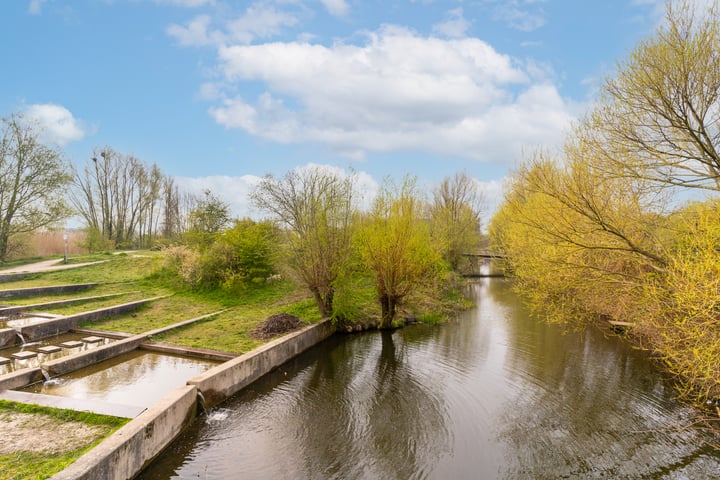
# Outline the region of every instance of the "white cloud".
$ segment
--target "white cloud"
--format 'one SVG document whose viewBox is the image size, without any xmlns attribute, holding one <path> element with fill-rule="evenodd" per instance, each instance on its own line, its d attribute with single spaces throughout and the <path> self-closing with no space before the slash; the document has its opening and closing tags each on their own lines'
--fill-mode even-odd
<svg viewBox="0 0 720 480">
<path fill-rule="evenodd" d="M 254 38 L 268 38 L 280 34 L 283 27 L 293 26 L 298 22 L 297 18 L 292 14 L 279 10 L 272 6 L 261 3 L 257 3 L 248 7 L 243 15 L 227 23 L 227 32 L 230 40 L 246 44 L 250 43 Z"/>
<path fill-rule="evenodd" d="M 505 22 L 512 28 L 527 32 L 535 30 L 541 27 L 546 23 L 545 16 L 542 10 L 533 11 L 529 10 L 523 6 L 519 5 L 517 1 L 513 1 L 508 3 L 504 3 L 498 6 L 495 11 L 495 18 Z"/>
<path fill-rule="evenodd" d="M 294 15 L 280 10 L 269 4 L 257 3 L 248 7 L 242 15 L 232 18 L 214 21 L 208 14 L 198 15 L 185 25 L 172 24 L 166 29 L 166 33 L 177 40 L 181 46 L 191 46 L 220 45 L 234 42 L 244 44 L 249 44 L 256 39 L 267 39 L 280 34 L 284 28 L 297 24 L 298 20 Z M 213 29 L 213 22 L 218 24 Z"/>
<path fill-rule="evenodd" d="M 227 203 L 230 208 L 230 212 L 233 217 L 240 218 L 249 217 L 259 219 L 258 212 L 255 212 L 249 201 L 249 194 L 256 185 L 260 182 L 261 178 L 253 175 L 245 175 L 236 177 L 227 176 L 189 177 L 175 177 L 178 186 L 181 190 L 198 196 L 202 196 L 204 191 L 209 190 L 222 201 Z"/>
<path fill-rule="evenodd" d="M 447 20 L 433 26 L 433 32 L 443 35 L 450 38 L 460 38 L 465 36 L 467 30 L 470 26 L 470 22 L 464 18 L 463 12 L 463 8 L 455 8 L 457 9 L 450 10 L 447 15 Z"/>
<path fill-rule="evenodd" d="M 297 42 L 223 46 L 218 49 L 220 71 L 226 84 L 238 86 L 245 82 L 262 82 L 267 90 L 256 98 L 228 95 L 208 110 L 219 124 L 280 143 L 317 142 L 357 159 L 362 159 L 365 152 L 420 151 L 500 162 L 516 161 L 524 144 L 557 144 L 579 108 L 562 98 L 551 81 L 553 75 L 532 63 L 523 64 L 499 53 L 486 43 L 476 38 L 442 39 L 422 36 L 403 28 L 387 26 L 376 32 L 368 32 L 363 45 L 337 43 L 329 47 Z"/>
<path fill-rule="evenodd" d="M 31 0 L 29 4 L 28 11 L 29 13 L 34 15 L 38 15 L 41 13 L 42 9 L 42 5 L 48 1 L 46 0 Z"/>
<path fill-rule="evenodd" d="M 248 217 L 258 220 L 264 217 L 264 213 L 257 210 L 250 201 L 249 196 L 252 191 L 260 182 L 263 178 L 252 175 L 237 176 L 175 177 L 176 183 L 181 190 L 201 197 L 204 191 L 209 190 L 222 201 L 229 204 L 231 215 L 236 218 L 243 218 Z M 376 195 L 379 188 L 378 182 L 368 174 L 364 172 L 355 172 L 354 181 L 354 187 L 356 191 L 356 198 L 361 209 L 368 209 Z M 319 168 L 338 175 L 343 179 L 351 174 L 342 168 L 335 166 L 310 163 L 296 168 L 300 170 Z"/>
<path fill-rule="evenodd" d="M 336 16 L 342 16 L 346 15 L 349 10 L 349 6 L 345 0 L 321 0 L 321 1 L 330 14 Z"/>
<path fill-rule="evenodd" d="M 62 145 L 82 139 L 86 133 L 81 126 L 79 121 L 73 117 L 72 113 L 64 107 L 56 104 L 35 104 L 28 106 L 25 110 L 25 115 L 29 120 L 37 123 L 42 132 L 42 140 Z"/>
<path fill-rule="evenodd" d="M 212 35 L 208 32 L 208 28 L 211 22 L 210 16 L 206 15 L 199 15 L 193 19 L 185 26 L 181 26 L 176 24 L 172 24 L 166 29 L 166 33 L 177 40 L 180 45 L 185 46 L 202 46 L 210 44 Z"/>
</svg>

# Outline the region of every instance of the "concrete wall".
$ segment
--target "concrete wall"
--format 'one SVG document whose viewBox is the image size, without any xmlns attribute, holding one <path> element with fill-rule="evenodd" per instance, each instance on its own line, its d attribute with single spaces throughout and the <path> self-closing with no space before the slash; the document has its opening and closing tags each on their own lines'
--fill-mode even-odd
<svg viewBox="0 0 720 480">
<path fill-rule="evenodd" d="M 52 319 L 23 326 L 20 331 L 26 340 L 34 340 L 60 334 L 68 331 L 74 328 L 82 321 L 97 321 L 109 316 L 117 315 L 129 312 L 146 303 L 164 297 L 155 297 L 151 298 L 103 308 L 55 319 Z"/>
<path fill-rule="evenodd" d="M 141 414 L 68 467 L 51 478 L 55 480 L 93 480 L 97 479 L 122 480 L 134 478 L 193 420 L 196 413 L 198 392 L 202 392 L 207 407 L 216 404 L 232 395 L 270 371 L 333 334 L 335 330 L 329 319 L 287 335 L 205 372 L 189 380 L 188 385 L 178 388 L 152 407 Z M 127 340 L 133 340 L 148 334 L 142 334 Z M 37 375 L 42 375 L 38 368 Z"/>
<path fill-rule="evenodd" d="M 0 274 L 0 283 L 3 283 L 16 281 L 24 278 L 32 274 L 30 273 L 10 273 L 8 274 Z"/>
<path fill-rule="evenodd" d="M 132 337 L 107 344 L 93 349 L 63 357 L 43 363 L 41 367 L 48 373 L 50 377 L 56 377 L 85 367 L 123 354 L 138 348 L 141 342 L 145 340 L 145 335 L 138 335 Z"/>
<path fill-rule="evenodd" d="M 146 410 L 63 471 L 50 478 L 54 480 L 124 480 L 132 478 L 170 443 L 195 418 L 197 391 L 194 386 L 183 386 L 172 392 L 152 407 Z"/>
<path fill-rule="evenodd" d="M 86 284 L 76 284 L 52 286 L 25 288 L 16 289 L 0 290 L 0 298 L 5 298 L 21 296 L 43 295 L 59 293 L 67 293 L 80 291 L 88 289 L 97 285 L 97 283 L 90 283 Z"/>
<path fill-rule="evenodd" d="M 79 298 L 61 300 L 29 305 L 25 305 L 11 306 L 0 308 L 0 314 L 4 315 L 8 315 L 32 309 L 36 310 L 42 308 L 54 307 L 95 300 L 104 299 L 122 295 L 125 293 L 117 293 L 115 294 L 111 294 Z"/>
<path fill-rule="evenodd" d="M 40 368 L 25 368 L 0 376 L 0 391 L 5 390 L 9 390 L 19 388 L 43 380 L 44 377 Z"/>
<path fill-rule="evenodd" d="M 0 329 L 0 348 L 11 346 L 15 344 L 17 339 L 17 333 L 15 329 L 9 328 Z"/>
<path fill-rule="evenodd" d="M 212 406 L 225 400 L 265 374 L 289 360 L 333 334 L 335 330 L 329 319 L 277 339 L 248 353 L 222 364 L 194 377 L 188 381 L 188 385 L 195 385 L 203 395 L 206 407 Z"/>
</svg>

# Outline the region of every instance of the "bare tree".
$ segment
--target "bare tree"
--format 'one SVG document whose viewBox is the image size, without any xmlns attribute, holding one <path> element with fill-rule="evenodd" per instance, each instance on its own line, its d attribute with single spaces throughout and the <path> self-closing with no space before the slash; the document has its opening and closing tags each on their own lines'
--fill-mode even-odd
<svg viewBox="0 0 720 480">
<path fill-rule="evenodd" d="M 292 170 L 279 180 L 268 174 L 251 194 L 251 199 L 258 208 L 270 213 L 290 230 L 288 238 L 291 251 L 291 266 L 298 277 L 312 293 L 322 315 L 332 315 L 336 278 L 349 253 L 351 237 L 353 206 L 352 177 L 343 177 L 336 173 L 320 167 Z"/>
<path fill-rule="evenodd" d="M 121 154 L 107 147 L 95 152 L 93 156 L 81 173 L 77 171 L 74 176 L 75 189 L 71 195 L 71 200 L 76 209 L 85 220 L 89 228 L 97 231 L 103 238 L 114 242 L 116 246 L 148 246 L 156 235 L 163 209 L 159 207 L 164 177 L 157 165 L 148 166 L 136 157 Z"/>
<path fill-rule="evenodd" d="M 434 199 L 430 209 L 431 233 L 444 259 L 456 270 L 463 253 L 471 253 L 478 248 L 481 238 L 481 213 L 485 199 L 478 183 L 465 172 L 461 172 L 444 179 L 433 193 Z"/>
<path fill-rule="evenodd" d="M 14 235 L 30 232 L 51 224 L 66 217 L 70 213 L 63 199 L 62 188 L 71 181 L 67 166 L 63 160 L 60 152 L 39 142 L 37 126 L 27 122 L 21 114 L 14 114 L 0 121 L 0 261 L 5 261 L 13 248 L 12 239 Z"/>
</svg>

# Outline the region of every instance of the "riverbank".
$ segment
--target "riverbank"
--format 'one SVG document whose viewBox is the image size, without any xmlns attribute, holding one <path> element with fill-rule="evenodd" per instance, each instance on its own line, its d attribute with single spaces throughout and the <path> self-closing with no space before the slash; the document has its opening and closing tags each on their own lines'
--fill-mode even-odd
<svg viewBox="0 0 720 480">
<path fill-rule="evenodd" d="M 162 254 L 156 251 L 106 256 L 101 262 L 84 265 L 76 270 L 34 272 L 28 276 L 4 286 L 8 288 L 29 290 L 36 287 L 80 283 L 92 284 L 90 292 L 24 296 L 9 301 L 13 308 L 34 308 L 33 305 L 43 305 L 43 311 L 56 315 L 72 315 L 92 309 L 97 309 L 152 296 L 155 300 L 133 311 L 80 325 L 110 334 L 129 335 L 160 329 L 193 316 L 198 317 L 211 311 L 220 313 L 189 325 L 153 335 L 153 341 L 192 348 L 226 352 L 241 356 L 255 352 L 269 341 L 258 338 L 252 334 L 266 318 L 281 313 L 296 316 L 302 319 L 304 325 L 312 325 L 320 320 L 313 300 L 304 290 L 289 280 L 277 279 L 264 285 L 231 291 L 194 291 L 183 287 L 163 272 Z M 82 448 L 57 456 L 54 468 L 51 454 L 48 470 L 61 469 L 98 441 L 88 429 L 88 436 L 79 435 L 79 441 L 85 440 Z M 8 433 L 22 425 L 23 414 L 10 407 L 4 415 L 2 423 Z M 206 391 L 208 404 L 225 397 L 211 393 L 216 389 L 205 381 L 199 381 L 197 392 Z M 356 303 L 355 307 L 358 314 L 368 314 L 376 304 L 369 293 L 366 304 Z M 40 438 L 42 431 L 18 431 L 31 442 L 34 437 Z M 425 301 L 414 312 L 422 312 L 438 304 Z M 229 392 L 239 383 L 234 379 L 221 382 Z M 22 450 L 15 450 L 7 458 L 7 462 L 12 462 L 12 455 L 22 455 Z M 440 317 L 428 315 L 423 320 L 435 322 Z M 29 457 L 28 466 L 31 470 L 34 460 Z M 61 441 L 54 446 L 62 447 Z M 76 429 L 79 434 L 84 429 Z"/>
</svg>

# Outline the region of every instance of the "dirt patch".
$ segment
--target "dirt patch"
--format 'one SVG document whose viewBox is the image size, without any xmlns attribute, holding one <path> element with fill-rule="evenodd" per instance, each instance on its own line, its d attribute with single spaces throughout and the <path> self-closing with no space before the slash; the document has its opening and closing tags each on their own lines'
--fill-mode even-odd
<svg viewBox="0 0 720 480">
<path fill-rule="evenodd" d="M 87 445 L 106 435 L 110 428 L 101 426 L 91 426 L 78 422 L 63 422 L 45 415 L 13 412 L 0 412 L 0 432 L 2 432 L 2 440 L 0 444 L 0 455 L 22 452 L 57 454 L 72 451 Z"/>
<path fill-rule="evenodd" d="M 278 335 L 290 332 L 299 328 L 302 326 L 302 322 L 298 317 L 285 313 L 281 313 L 269 317 L 263 322 L 255 328 L 255 329 L 250 335 L 256 338 L 266 340 Z"/>
</svg>

